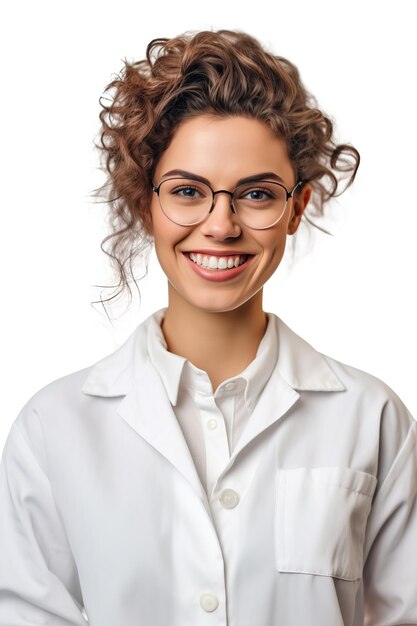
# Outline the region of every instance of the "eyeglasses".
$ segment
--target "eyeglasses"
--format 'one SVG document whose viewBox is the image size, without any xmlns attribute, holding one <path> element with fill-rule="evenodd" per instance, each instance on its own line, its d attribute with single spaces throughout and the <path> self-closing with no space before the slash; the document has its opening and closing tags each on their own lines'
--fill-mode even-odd
<svg viewBox="0 0 417 626">
<path fill-rule="evenodd" d="M 179 225 L 186 226 L 196 225 L 206 219 L 213 209 L 216 194 L 225 193 L 231 197 L 231 206 L 232 210 L 242 223 L 251 228 L 260 230 L 272 227 L 280 220 L 284 213 L 289 198 L 293 196 L 295 190 L 303 181 L 298 181 L 291 191 L 287 190 L 283 184 L 270 181 L 259 181 L 240 184 L 233 191 L 221 190 L 214 191 L 208 184 L 189 178 L 174 177 L 163 180 L 159 185 L 152 185 L 152 191 L 157 193 L 161 209 L 168 219 Z"/>
</svg>

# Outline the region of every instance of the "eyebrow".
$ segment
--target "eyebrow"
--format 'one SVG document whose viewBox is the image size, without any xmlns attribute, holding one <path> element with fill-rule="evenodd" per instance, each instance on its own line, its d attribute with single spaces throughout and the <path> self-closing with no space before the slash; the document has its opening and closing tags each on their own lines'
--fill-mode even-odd
<svg viewBox="0 0 417 626">
<path fill-rule="evenodd" d="M 264 172 L 257 174 L 251 175 L 247 177 L 242 178 L 237 181 L 236 185 L 264 180 L 275 180 L 279 182 L 284 183 L 283 179 L 278 175 L 273 172 Z M 168 176 L 174 176 L 178 175 L 182 177 L 194 179 L 204 183 L 210 186 L 212 185 L 206 178 L 196 174 L 180 169 L 175 169 L 167 172 L 162 175 L 162 179 Z"/>
</svg>

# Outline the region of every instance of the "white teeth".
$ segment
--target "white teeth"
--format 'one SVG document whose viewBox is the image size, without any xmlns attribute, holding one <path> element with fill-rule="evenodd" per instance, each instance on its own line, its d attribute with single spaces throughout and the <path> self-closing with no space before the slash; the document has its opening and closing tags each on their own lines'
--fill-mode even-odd
<svg viewBox="0 0 417 626">
<path fill-rule="evenodd" d="M 214 270 L 219 270 L 230 269 L 234 267 L 237 267 L 246 261 L 248 257 L 246 255 L 231 257 L 221 257 L 202 255 L 198 253 L 197 254 L 190 252 L 189 257 L 192 261 L 203 267 L 207 269 Z"/>
</svg>

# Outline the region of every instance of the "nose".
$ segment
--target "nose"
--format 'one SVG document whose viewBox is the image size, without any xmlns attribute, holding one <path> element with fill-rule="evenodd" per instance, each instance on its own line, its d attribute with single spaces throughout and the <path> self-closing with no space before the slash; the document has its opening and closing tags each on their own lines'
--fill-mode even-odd
<svg viewBox="0 0 417 626">
<path fill-rule="evenodd" d="M 203 235 L 221 240 L 238 237 L 241 233 L 241 227 L 238 219 L 232 208 L 232 196 L 231 192 L 224 190 L 220 190 L 215 192 L 213 203 L 213 207 L 207 218 L 201 223 L 201 231 Z"/>
</svg>

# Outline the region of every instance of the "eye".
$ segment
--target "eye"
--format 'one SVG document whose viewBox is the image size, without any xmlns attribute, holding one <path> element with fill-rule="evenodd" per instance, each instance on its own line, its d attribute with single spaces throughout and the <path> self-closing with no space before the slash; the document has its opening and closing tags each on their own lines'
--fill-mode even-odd
<svg viewBox="0 0 417 626">
<path fill-rule="evenodd" d="M 171 194 L 183 199 L 197 199 L 201 198 L 205 196 L 204 190 L 194 185 L 187 184 L 183 185 L 176 186 L 170 190 L 170 194 Z"/>
<path fill-rule="evenodd" d="M 172 190 L 171 193 L 185 197 L 189 197 L 192 198 L 196 196 L 199 193 L 197 189 L 193 187 L 189 186 L 181 186 L 183 187 L 178 187 Z"/>
<path fill-rule="evenodd" d="M 243 199 L 255 201 L 262 201 L 270 199 L 274 197 L 273 193 L 269 189 L 257 188 L 253 188 L 251 189 L 247 189 L 239 196 Z"/>
</svg>

